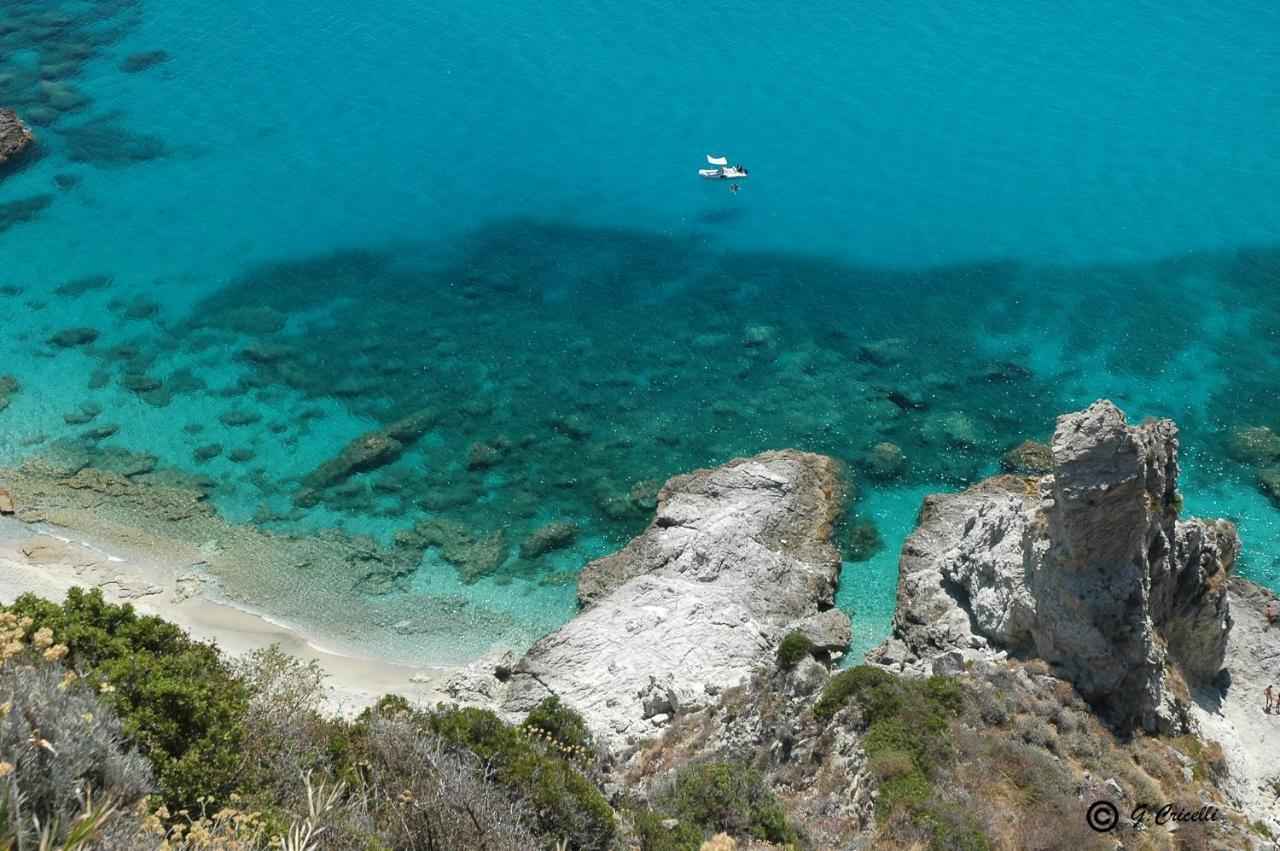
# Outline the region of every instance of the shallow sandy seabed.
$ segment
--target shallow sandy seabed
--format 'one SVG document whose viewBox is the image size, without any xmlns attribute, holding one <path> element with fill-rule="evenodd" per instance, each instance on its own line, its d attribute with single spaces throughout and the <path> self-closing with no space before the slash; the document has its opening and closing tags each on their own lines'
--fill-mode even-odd
<svg viewBox="0 0 1280 851">
<path fill-rule="evenodd" d="M 161 617 L 186 629 L 193 637 L 215 643 L 228 654 L 240 655 L 274 644 L 302 661 L 317 662 L 327 675 L 328 704 L 333 711 L 352 716 L 385 694 L 397 693 L 413 702 L 432 704 L 444 698 L 440 688 L 453 668 L 402 665 L 317 646 L 300 633 L 259 613 L 211 598 L 203 582 L 162 559 L 149 561 L 131 553 L 124 555 L 68 538 L 56 530 L 51 533 L 15 520 L 0 520 L 0 602 L 9 603 L 26 592 L 60 601 L 71 587 L 99 587 L 108 601 L 131 604 L 140 612 Z"/>
</svg>

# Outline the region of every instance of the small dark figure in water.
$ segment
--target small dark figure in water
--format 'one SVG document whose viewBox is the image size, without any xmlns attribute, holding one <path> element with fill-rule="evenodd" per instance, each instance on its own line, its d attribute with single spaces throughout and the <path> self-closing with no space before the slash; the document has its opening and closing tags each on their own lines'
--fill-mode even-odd
<svg viewBox="0 0 1280 851">
<path fill-rule="evenodd" d="M 741 190 L 738 184 L 735 183 L 730 186 L 730 191 L 732 194 L 736 194 Z"/>
</svg>

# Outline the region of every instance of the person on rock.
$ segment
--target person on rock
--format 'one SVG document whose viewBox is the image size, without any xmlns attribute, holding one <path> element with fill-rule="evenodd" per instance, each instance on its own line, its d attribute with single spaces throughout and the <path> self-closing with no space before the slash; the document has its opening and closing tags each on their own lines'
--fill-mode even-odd
<svg viewBox="0 0 1280 851">
<path fill-rule="evenodd" d="M 1270 714 L 1272 710 L 1273 687 L 1269 684 L 1266 688 L 1264 693 L 1265 701 L 1264 711 Z"/>
</svg>

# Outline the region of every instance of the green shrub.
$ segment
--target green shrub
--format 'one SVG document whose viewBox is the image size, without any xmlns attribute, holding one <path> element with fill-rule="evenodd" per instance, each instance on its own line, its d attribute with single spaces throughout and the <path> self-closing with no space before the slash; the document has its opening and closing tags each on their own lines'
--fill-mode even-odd
<svg viewBox="0 0 1280 851">
<path fill-rule="evenodd" d="M 562 703 L 558 696 L 552 695 L 541 702 L 526 715 L 525 725 L 551 736 L 564 750 L 589 750 L 592 746 L 592 740 L 584 720 L 580 714 Z"/>
<path fill-rule="evenodd" d="M 647 808 L 634 813 L 632 817 L 632 826 L 641 851 L 698 851 L 704 841 L 704 829 L 689 823 L 678 821 L 675 826 L 670 828 L 663 824 L 669 817 Z"/>
<path fill-rule="evenodd" d="M 195 808 L 203 795 L 222 802 L 236 789 L 240 749 L 246 732 L 241 720 L 248 704 L 247 692 L 229 671 L 215 646 L 190 639 L 182 629 L 159 618 L 138 616 L 131 606 L 106 603 L 100 591 L 72 588 L 61 605 L 29 595 L 20 596 L 8 610 L 33 619 L 27 638 L 43 627 L 51 628 L 56 640 L 70 648 L 64 664 L 78 671 L 120 718 L 125 735 L 153 765 L 161 792 L 170 809 Z"/>
<path fill-rule="evenodd" d="M 881 783 L 876 803 L 878 812 L 882 815 L 889 815 L 899 808 L 913 815 L 936 795 L 932 784 L 922 773 L 913 768 L 905 773 L 891 778 Z"/>
<path fill-rule="evenodd" d="M 821 697 L 814 706 L 814 713 L 821 721 L 829 721 L 853 699 L 860 696 L 875 686 L 898 679 L 892 674 L 878 667 L 867 665 L 860 665 L 838 673 L 829 680 Z"/>
<path fill-rule="evenodd" d="M 724 832 L 734 836 L 747 836 L 777 844 L 796 843 L 800 835 L 787 819 L 785 811 L 769 789 L 759 771 L 727 762 L 714 762 L 687 767 L 677 772 L 671 784 L 654 799 L 658 819 L 677 818 L 680 828 L 674 833 L 681 843 L 697 834 L 694 844 L 675 844 L 670 847 L 696 849 L 701 841 L 716 833 Z"/>
<path fill-rule="evenodd" d="M 478 756 L 489 768 L 492 778 L 518 798 L 528 802 L 536 817 L 538 832 L 545 836 L 567 842 L 573 849 L 603 849 L 608 847 L 616 830 L 612 809 L 594 785 L 557 752 L 542 748 L 521 730 L 505 725 L 493 712 L 472 708 L 447 708 L 418 716 L 424 727 L 447 742 L 465 748 Z"/>
<path fill-rule="evenodd" d="M 368 707 L 360 713 L 357 720 L 366 721 L 378 718 L 391 718 L 408 716 L 413 713 L 414 709 L 407 699 L 400 695 L 392 694 L 382 695 L 372 707 Z"/>
<path fill-rule="evenodd" d="M 777 666 L 781 669 L 790 669 L 812 653 L 815 648 L 814 643 L 800 632 L 790 632 L 778 645 L 776 657 Z"/>
</svg>

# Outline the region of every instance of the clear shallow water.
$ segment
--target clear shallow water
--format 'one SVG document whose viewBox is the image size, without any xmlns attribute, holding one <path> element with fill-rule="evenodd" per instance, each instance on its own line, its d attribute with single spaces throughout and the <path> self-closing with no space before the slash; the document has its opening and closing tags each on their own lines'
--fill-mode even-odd
<svg viewBox="0 0 1280 851">
<path fill-rule="evenodd" d="M 14 437 L 77 438 L 62 415 L 90 401 L 120 430 L 107 441 L 207 475 L 227 516 L 293 532 L 337 525 L 386 540 L 423 517 L 455 520 L 480 537 L 501 531 L 510 558 L 492 575 L 470 584 L 435 554 L 393 593 L 502 612 L 506 628 L 476 636 L 368 635 L 415 655 L 469 654 L 490 641 L 519 644 L 572 613 L 572 570 L 642 527 L 653 480 L 782 444 L 830 452 L 848 462 L 885 549 L 850 568 L 839 601 L 855 610 L 860 650 L 888 629 L 896 551 L 928 487 L 962 487 L 1024 437 L 1048 437 L 1054 415 L 1108 395 L 1134 415 L 1175 415 L 1186 437 L 1188 506 L 1240 519 L 1251 574 L 1280 585 L 1278 513 L 1254 486 L 1255 466 L 1227 455 L 1227 433 L 1239 425 L 1280 426 L 1276 341 L 1280 245 L 1280 10 L 1269 4 L 1071 4 L 1012 15 L 980 3 L 862 5 L 843 12 L 747 1 L 690 12 L 677 4 L 556 4 L 501 17 L 479 4 L 386 2 L 373 11 L 345 4 L 68 3 L 8 3 L 0 14 L 0 100 L 33 117 L 45 154 L 0 181 L 0 204 L 43 198 L 26 217 L 0 205 L 0 285 L 22 290 L 0 298 L 0 369 L 24 386 L 0 417 L 2 462 L 33 452 Z M 300 480 L 359 433 L 426 406 L 443 411 L 439 424 L 398 461 L 316 506 L 296 508 Z M 518 541 L 542 522 L 577 522 L 575 547 L 537 560 L 518 559 Z M 740 195 L 692 176 L 705 152 L 725 153 L 753 170 Z M 56 331 L 82 324 L 101 332 L 93 346 L 61 351 L 44 342 Z M 467 469 L 474 442 L 511 446 L 491 468 Z M 58 286 L 94 273 L 112 276 L 110 287 L 59 296 Z M 906 460 L 890 474 L 875 468 L 872 447 L 890 441 Z M 133 74 L 120 70 L 125 56 L 164 49 L 168 60 Z M 226 318 L 263 305 L 277 312 L 254 328 Z M 120 385 L 130 375 L 162 382 L 149 400 Z M 279 358 L 244 357 L 248 345 L 289 345 Z M 345 615 L 338 600 L 316 620 L 334 627 Z M 261 421 L 227 426 L 219 417 L 248 410 Z M 862 347 L 889 336 L 906 342 L 886 350 Z M 222 454 L 198 463 L 193 453 L 216 443 Z"/>
</svg>

